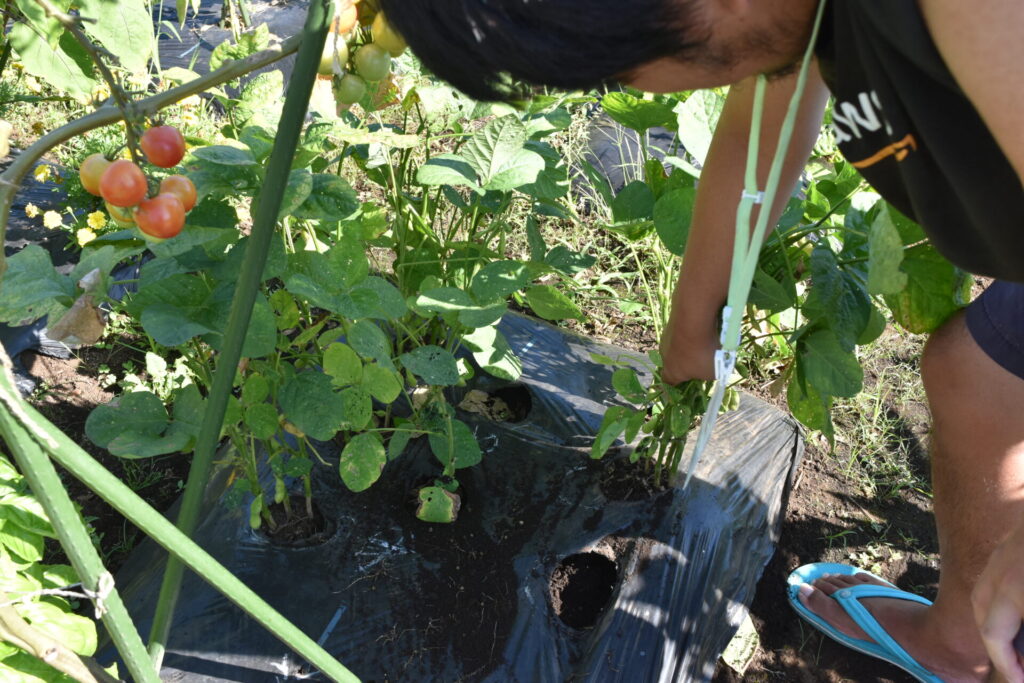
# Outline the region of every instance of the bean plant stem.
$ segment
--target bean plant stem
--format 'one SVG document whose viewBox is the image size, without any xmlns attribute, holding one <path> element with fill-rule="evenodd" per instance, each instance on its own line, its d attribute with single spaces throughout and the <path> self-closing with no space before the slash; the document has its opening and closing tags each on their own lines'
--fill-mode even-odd
<svg viewBox="0 0 1024 683">
<path fill-rule="evenodd" d="M 233 299 L 223 348 L 215 370 L 207 407 L 198 437 L 177 523 L 178 529 L 190 537 L 197 525 L 202 498 L 208 479 L 254 304 L 261 287 L 262 273 L 277 223 L 277 218 L 306 114 L 331 16 L 329 0 L 313 0 L 309 7 L 297 59 L 289 84 L 274 146 L 269 160 L 263 190 L 259 195 L 254 213 L 253 226 Z M 167 565 L 150 634 L 150 654 L 158 669 L 162 661 L 174 610 L 180 590 L 184 567 L 179 560 L 172 558 Z"/>
</svg>

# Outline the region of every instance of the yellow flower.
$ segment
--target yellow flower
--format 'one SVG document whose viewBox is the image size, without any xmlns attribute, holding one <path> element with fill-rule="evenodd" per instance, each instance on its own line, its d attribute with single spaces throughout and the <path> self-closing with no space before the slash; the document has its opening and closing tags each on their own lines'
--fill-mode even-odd
<svg viewBox="0 0 1024 683">
<path fill-rule="evenodd" d="M 42 182 L 49 180 L 52 174 L 51 168 L 45 164 L 40 164 L 33 170 L 33 175 L 37 181 Z"/>
<path fill-rule="evenodd" d="M 97 235 L 91 228 L 82 228 L 76 231 L 76 238 L 80 246 L 84 246 L 88 243 L 96 239 Z"/>
<path fill-rule="evenodd" d="M 96 211 L 89 214 L 87 218 L 87 225 L 94 230 L 98 230 L 106 226 L 107 221 L 107 217 L 105 213 L 101 211 Z"/>
<path fill-rule="evenodd" d="M 31 203 L 30 203 L 25 206 L 25 213 L 27 217 L 32 218 L 37 217 L 40 213 L 39 207 Z"/>
<path fill-rule="evenodd" d="M 190 111 L 184 111 L 181 115 L 181 119 L 182 123 L 190 125 L 195 125 L 199 123 L 199 118 L 194 112 Z"/>
<path fill-rule="evenodd" d="M 30 92 L 34 94 L 40 94 L 42 91 L 42 87 L 37 79 L 30 75 L 26 75 L 24 80 L 24 84 L 26 88 Z"/>
<path fill-rule="evenodd" d="M 63 223 L 61 216 L 57 211 L 50 210 L 43 213 L 43 222 L 44 226 L 51 229 L 55 229 L 61 227 Z"/>
</svg>

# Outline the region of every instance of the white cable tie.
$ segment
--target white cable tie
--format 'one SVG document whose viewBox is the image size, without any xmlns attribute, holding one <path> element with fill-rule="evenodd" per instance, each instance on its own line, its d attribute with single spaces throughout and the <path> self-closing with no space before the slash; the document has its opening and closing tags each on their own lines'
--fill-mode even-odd
<svg viewBox="0 0 1024 683">
<path fill-rule="evenodd" d="M 759 191 L 755 193 L 751 193 L 744 189 L 741 194 L 741 200 L 747 199 L 751 199 L 756 204 L 762 204 L 764 200 L 764 191 Z"/>
<path fill-rule="evenodd" d="M 715 377 L 717 381 L 724 383 L 730 378 L 735 368 L 737 358 L 735 351 L 728 351 L 724 349 L 720 349 L 716 351 L 714 360 L 715 370 Z"/>
<path fill-rule="evenodd" d="M 108 611 L 105 601 L 115 589 L 115 583 L 114 578 L 110 573 L 105 571 L 98 577 L 97 591 L 91 591 L 83 585 L 82 590 L 86 597 L 94 602 L 95 614 L 97 619 L 102 618 Z"/>
<path fill-rule="evenodd" d="M 720 339 L 720 344 L 724 347 L 726 344 L 729 325 L 732 315 L 732 307 L 728 305 L 723 305 L 721 316 Z"/>
</svg>

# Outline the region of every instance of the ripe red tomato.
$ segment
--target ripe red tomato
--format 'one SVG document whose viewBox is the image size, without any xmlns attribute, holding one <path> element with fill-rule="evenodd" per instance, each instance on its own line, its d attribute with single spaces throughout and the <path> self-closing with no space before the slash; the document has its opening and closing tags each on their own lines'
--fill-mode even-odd
<svg viewBox="0 0 1024 683">
<path fill-rule="evenodd" d="M 172 175 L 162 180 L 160 186 L 160 194 L 169 193 L 177 196 L 186 212 L 190 211 L 195 205 L 197 200 L 197 192 L 193 183 L 188 177 L 181 175 Z"/>
<path fill-rule="evenodd" d="M 185 223 L 185 211 L 183 205 L 176 195 L 168 193 L 163 193 L 151 199 L 147 199 L 140 203 L 133 213 L 136 224 L 147 237 L 161 240 L 173 237 L 180 233 Z"/>
<path fill-rule="evenodd" d="M 102 154 L 97 153 L 89 156 L 81 163 L 79 170 L 80 180 L 84 189 L 91 194 L 98 196 L 100 195 L 100 180 L 105 170 L 110 166 L 112 162 L 105 158 Z"/>
<path fill-rule="evenodd" d="M 147 130 L 143 135 L 140 141 L 140 146 L 150 163 L 162 168 L 170 168 L 175 166 L 183 159 L 185 152 L 185 141 L 181 133 L 174 126 L 157 126 Z"/>
<path fill-rule="evenodd" d="M 117 160 L 109 165 L 103 173 L 100 179 L 100 194 L 106 201 L 115 206 L 122 207 L 134 206 L 145 199 L 148 187 L 145 175 L 142 171 L 134 162 L 127 160 Z"/>
</svg>

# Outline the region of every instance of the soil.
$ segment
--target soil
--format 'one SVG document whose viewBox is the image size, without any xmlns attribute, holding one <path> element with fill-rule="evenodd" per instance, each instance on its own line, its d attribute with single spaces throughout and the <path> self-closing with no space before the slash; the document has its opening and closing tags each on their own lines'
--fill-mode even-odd
<svg viewBox="0 0 1024 683">
<path fill-rule="evenodd" d="M 188 471 L 189 457 L 181 455 L 171 455 L 141 460 L 121 459 L 94 445 L 85 435 L 85 422 L 94 407 L 112 400 L 118 387 L 104 388 L 107 369 L 119 371 L 124 363 L 130 361 L 137 367 L 144 367 L 144 355 L 124 344 L 113 344 L 110 348 L 84 347 L 66 360 L 26 351 L 19 356 L 25 368 L 39 383 L 30 399 L 34 407 L 110 471 L 158 510 L 166 510 L 180 496 Z M 141 532 L 78 480 L 57 467 L 71 497 L 80 507 L 101 547 L 105 566 L 115 573 L 132 549 L 143 537 Z M 49 563 L 67 563 L 67 559 L 56 541 L 48 541 L 45 561 Z"/>
<path fill-rule="evenodd" d="M 588 628 L 595 625 L 611 597 L 618 579 L 618 571 L 615 560 L 599 552 L 586 552 L 568 556 L 558 566 L 551 576 L 549 597 L 554 611 L 565 624 L 573 628 Z"/>
<path fill-rule="evenodd" d="M 276 528 L 261 527 L 261 533 L 273 543 L 288 547 L 310 547 L 319 545 L 327 540 L 334 531 L 334 523 L 323 515 L 314 501 L 311 506 L 312 516 L 307 509 L 307 501 L 304 496 L 292 495 L 289 501 L 290 511 L 282 504 L 275 503 L 268 506 Z"/>
</svg>

